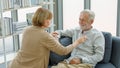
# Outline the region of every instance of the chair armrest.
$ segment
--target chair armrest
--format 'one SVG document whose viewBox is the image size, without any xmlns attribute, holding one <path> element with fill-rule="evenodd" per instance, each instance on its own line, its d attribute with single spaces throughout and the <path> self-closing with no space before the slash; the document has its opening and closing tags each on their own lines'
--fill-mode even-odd
<svg viewBox="0 0 120 68">
<path fill-rule="evenodd" d="M 115 65 L 116 68 L 120 68 L 120 52 L 119 54 L 120 50 L 120 37 L 112 37 L 112 51 L 111 58 L 110 62 L 114 65 Z"/>
</svg>

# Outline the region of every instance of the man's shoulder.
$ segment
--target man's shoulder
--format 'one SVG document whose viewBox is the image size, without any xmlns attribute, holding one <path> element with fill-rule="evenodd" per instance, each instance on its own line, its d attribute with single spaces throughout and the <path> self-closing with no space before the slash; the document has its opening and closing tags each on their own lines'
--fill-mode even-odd
<svg viewBox="0 0 120 68">
<path fill-rule="evenodd" d="M 98 35 L 102 35 L 102 31 L 99 30 L 95 28 L 93 28 L 92 31 L 92 33 Z"/>
<path fill-rule="evenodd" d="M 81 28 L 80 27 L 76 27 L 72 30 L 81 30 Z"/>
</svg>

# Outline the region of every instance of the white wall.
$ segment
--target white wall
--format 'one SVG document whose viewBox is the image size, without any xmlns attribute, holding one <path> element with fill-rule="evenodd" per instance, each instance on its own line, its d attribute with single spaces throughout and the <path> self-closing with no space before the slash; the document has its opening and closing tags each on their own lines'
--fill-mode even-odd
<svg viewBox="0 0 120 68">
<path fill-rule="evenodd" d="M 95 27 L 100 30 L 103 31 L 111 32 L 113 36 L 114 35 L 115 37 L 116 33 L 116 29 L 117 17 L 117 0 L 91 0 L 91 10 L 93 10 L 95 12 L 96 16 L 94 24 L 94 28 Z"/>
</svg>

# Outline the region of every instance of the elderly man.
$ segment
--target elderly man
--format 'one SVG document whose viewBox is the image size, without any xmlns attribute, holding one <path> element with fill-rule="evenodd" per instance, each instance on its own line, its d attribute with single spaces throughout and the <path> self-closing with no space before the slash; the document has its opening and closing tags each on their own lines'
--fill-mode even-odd
<svg viewBox="0 0 120 68">
<path fill-rule="evenodd" d="M 104 51 L 104 49 L 105 45 L 104 47 L 105 41 L 103 35 L 100 30 L 95 29 L 92 25 L 94 21 L 95 15 L 93 11 L 86 9 L 84 10 L 80 13 L 79 22 L 79 26 L 81 27 L 77 27 L 73 29 L 65 30 L 60 30 L 53 32 L 52 33 L 52 34 L 55 38 L 58 35 L 63 36 L 67 36 L 72 37 L 73 42 L 74 41 L 78 38 L 84 36 L 82 35 L 86 35 L 87 36 L 87 40 L 83 43 L 81 44 L 76 48 L 72 51 L 71 56 L 67 59 L 65 59 L 67 64 L 68 64 L 68 66 L 75 64 L 74 65 L 86 64 L 90 64 L 91 67 L 94 67 L 97 63 L 103 59 Z M 60 68 L 57 64 L 56 68 L 58 67 Z M 82 68 L 86 68 L 88 67 L 84 67 Z M 56 66 L 52 67 L 54 68 Z"/>
</svg>

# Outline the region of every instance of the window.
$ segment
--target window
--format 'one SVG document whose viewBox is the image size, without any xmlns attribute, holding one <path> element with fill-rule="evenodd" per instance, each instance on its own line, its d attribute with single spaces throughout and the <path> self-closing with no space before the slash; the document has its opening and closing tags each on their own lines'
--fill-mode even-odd
<svg viewBox="0 0 120 68">
<path fill-rule="evenodd" d="M 78 23 L 79 21 L 79 17 L 81 10 L 85 9 L 84 8 L 84 0 L 63 0 L 63 29 L 73 28 L 79 25 Z"/>
<path fill-rule="evenodd" d="M 116 31 L 117 17 L 117 0 L 91 0 L 91 10 L 93 10 L 94 11 L 96 16 L 95 19 L 94 23 L 94 27 L 102 31 L 106 31 L 111 33 L 111 34 L 115 36 L 116 35 Z"/>
</svg>

